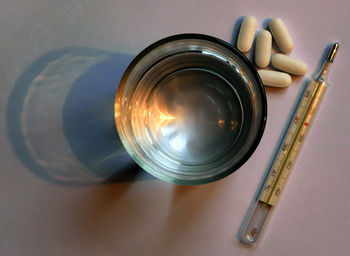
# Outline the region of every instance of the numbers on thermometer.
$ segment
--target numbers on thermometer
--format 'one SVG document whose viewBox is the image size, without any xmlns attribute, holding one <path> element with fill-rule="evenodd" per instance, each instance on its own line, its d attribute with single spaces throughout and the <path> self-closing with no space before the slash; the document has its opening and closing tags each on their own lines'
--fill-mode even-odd
<svg viewBox="0 0 350 256">
<path fill-rule="evenodd" d="M 291 121 L 283 142 L 275 160 L 271 168 L 261 194 L 259 200 L 270 205 L 274 205 L 280 195 L 288 177 L 294 164 L 297 155 L 301 146 L 305 139 L 306 134 L 310 122 L 319 102 L 320 96 L 323 92 L 323 89 L 320 89 L 320 83 L 313 81 L 311 81 L 305 91 L 292 120 Z"/>
</svg>

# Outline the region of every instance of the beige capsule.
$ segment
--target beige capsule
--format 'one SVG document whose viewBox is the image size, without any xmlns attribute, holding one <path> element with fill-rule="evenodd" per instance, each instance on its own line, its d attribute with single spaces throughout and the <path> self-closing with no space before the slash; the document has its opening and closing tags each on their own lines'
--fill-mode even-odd
<svg viewBox="0 0 350 256">
<path fill-rule="evenodd" d="M 308 69 L 306 63 L 286 55 L 282 54 L 276 54 L 272 57 L 271 62 L 273 67 L 277 69 L 288 73 L 294 75 L 302 76 L 303 74 L 304 76 Z"/>
<path fill-rule="evenodd" d="M 294 46 L 293 41 L 284 23 L 281 19 L 277 18 L 272 18 L 269 24 L 269 28 L 275 41 L 283 53 L 288 53 L 292 51 Z"/>
<path fill-rule="evenodd" d="M 257 26 L 257 21 L 255 17 L 251 16 L 247 16 L 243 19 L 237 41 L 237 47 L 240 51 L 244 52 L 248 52 L 251 48 L 254 38 Z"/>
<path fill-rule="evenodd" d="M 256 42 L 255 53 L 255 61 L 256 65 L 262 68 L 268 66 L 270 61 L 271 55 L 272 36 L 271 35 L 269 31 L 263 30 L 258 33 L 258 34 Z"/>
<path fill-rule="evenodd" d="M 291 83 L 292 80 L 290 75 L 286 73 L 277 71 L 269 70 L 258 70 L 258 73 L 262 81 L 265 86 L 278 87 L 283 88 L 288 87 Z"/>
</svg>

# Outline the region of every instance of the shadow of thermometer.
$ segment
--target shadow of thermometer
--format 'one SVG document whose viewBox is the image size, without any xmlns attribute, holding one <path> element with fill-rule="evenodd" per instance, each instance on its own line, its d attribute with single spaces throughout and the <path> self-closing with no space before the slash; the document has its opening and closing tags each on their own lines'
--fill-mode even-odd
<svg viewBox="0 0 350 256">
<path fill-rule="evenodd" d="M 328 85 L 327 80 L 327 76 L 330 65 L 333 63 L 335 55 L 339 47 L 339 43 L 334 43 L 318 73 L 309 83 L 306 87 L 294 115 L 289 124 L 288 130 L 284 136 L 283 140 L 272 165 L 268 173 L 265 181 L 257 200 L 246 221 L 243 225 L 242 231 L 239 235 L 239 239 L 241 243 L 250 244 L 255 243 L 262 229 L 267 216 L 271 209 L 276 204 L 298 155 L 301 147 L 304 141 L 313 119 Z"/>
</svg>

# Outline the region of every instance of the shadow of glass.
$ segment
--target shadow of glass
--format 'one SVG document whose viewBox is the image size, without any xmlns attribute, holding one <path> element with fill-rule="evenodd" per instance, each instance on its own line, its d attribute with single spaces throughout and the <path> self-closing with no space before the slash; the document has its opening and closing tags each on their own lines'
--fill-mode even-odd
<svg viewBox="0 0 350 256">
<path fill-rule="evenodd" d="M 145 179 L 154 179 L 151 175 L 143 171 L 133 161 L 123 147 L 117 133 L 114 120 L 114 99 L 118 83 L 125 69 L 134 56 L 87 48 L 79 47 L 72 47 L 52 51 L 44 55 L 27 67 L 17 80 L 8 100 L 7 111 L 7 121 L 8 137 L 17 156 L 31 172 L 50 182 L 61 185 L 87 185 L 101 183 L 109 183 L 124 182 Z"/>
</svg>

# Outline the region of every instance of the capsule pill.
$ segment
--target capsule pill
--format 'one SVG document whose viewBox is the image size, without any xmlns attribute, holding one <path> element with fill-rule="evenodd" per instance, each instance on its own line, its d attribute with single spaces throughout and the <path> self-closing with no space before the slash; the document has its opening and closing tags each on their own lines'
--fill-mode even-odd
<svg viewBox="0 0 350 256">
<path fill-rule="evenodd" d="M 258 73 L 262 81 L 265 86 L 278 87 L 283 88 L 288 87 L 291 83 L 291 77 L 289 74 L 282 72 L 270 70 L 258 70 Z"/>
<path fill-rule="evenodd" d="M 257 26 L 257 21 L 255 17 L 251 16 L 247 16 L 243 19 L 237 41 L 237 47 L 240 51 L 244 52 L 248 52 L 251 48 L 256 30 Z"/>
<path fill-rule="evenodd" d="M 308 69 L 306 63 L 286 55 L 280 54 L 276 54 L 272 57 L 271 62 L 273 67 L 277 69 L 288 73 L 294 75 L 298 75 L 300 76 L 305 75 Z"/>
<path fill-rule="evenodd" d="M 272 18 L 269 24 L 269 28 L 275 41 L 283 53 L 288 53 L 292 51 L 294 46 L 293 47 L 293 42 L 291 37 L 285 25 L 281 19 L 277 18 Z"/>
<path fill-rule="evenodd" d="M 263 30 L 258 33 L 258 34 L 256 42 L 255 53 L 255 61 L 256 65 L 262 68 L 268 66 L 270 61 L 271 55 L 272 36 L 271 35 L 269 31 Z"/>
</svg>

